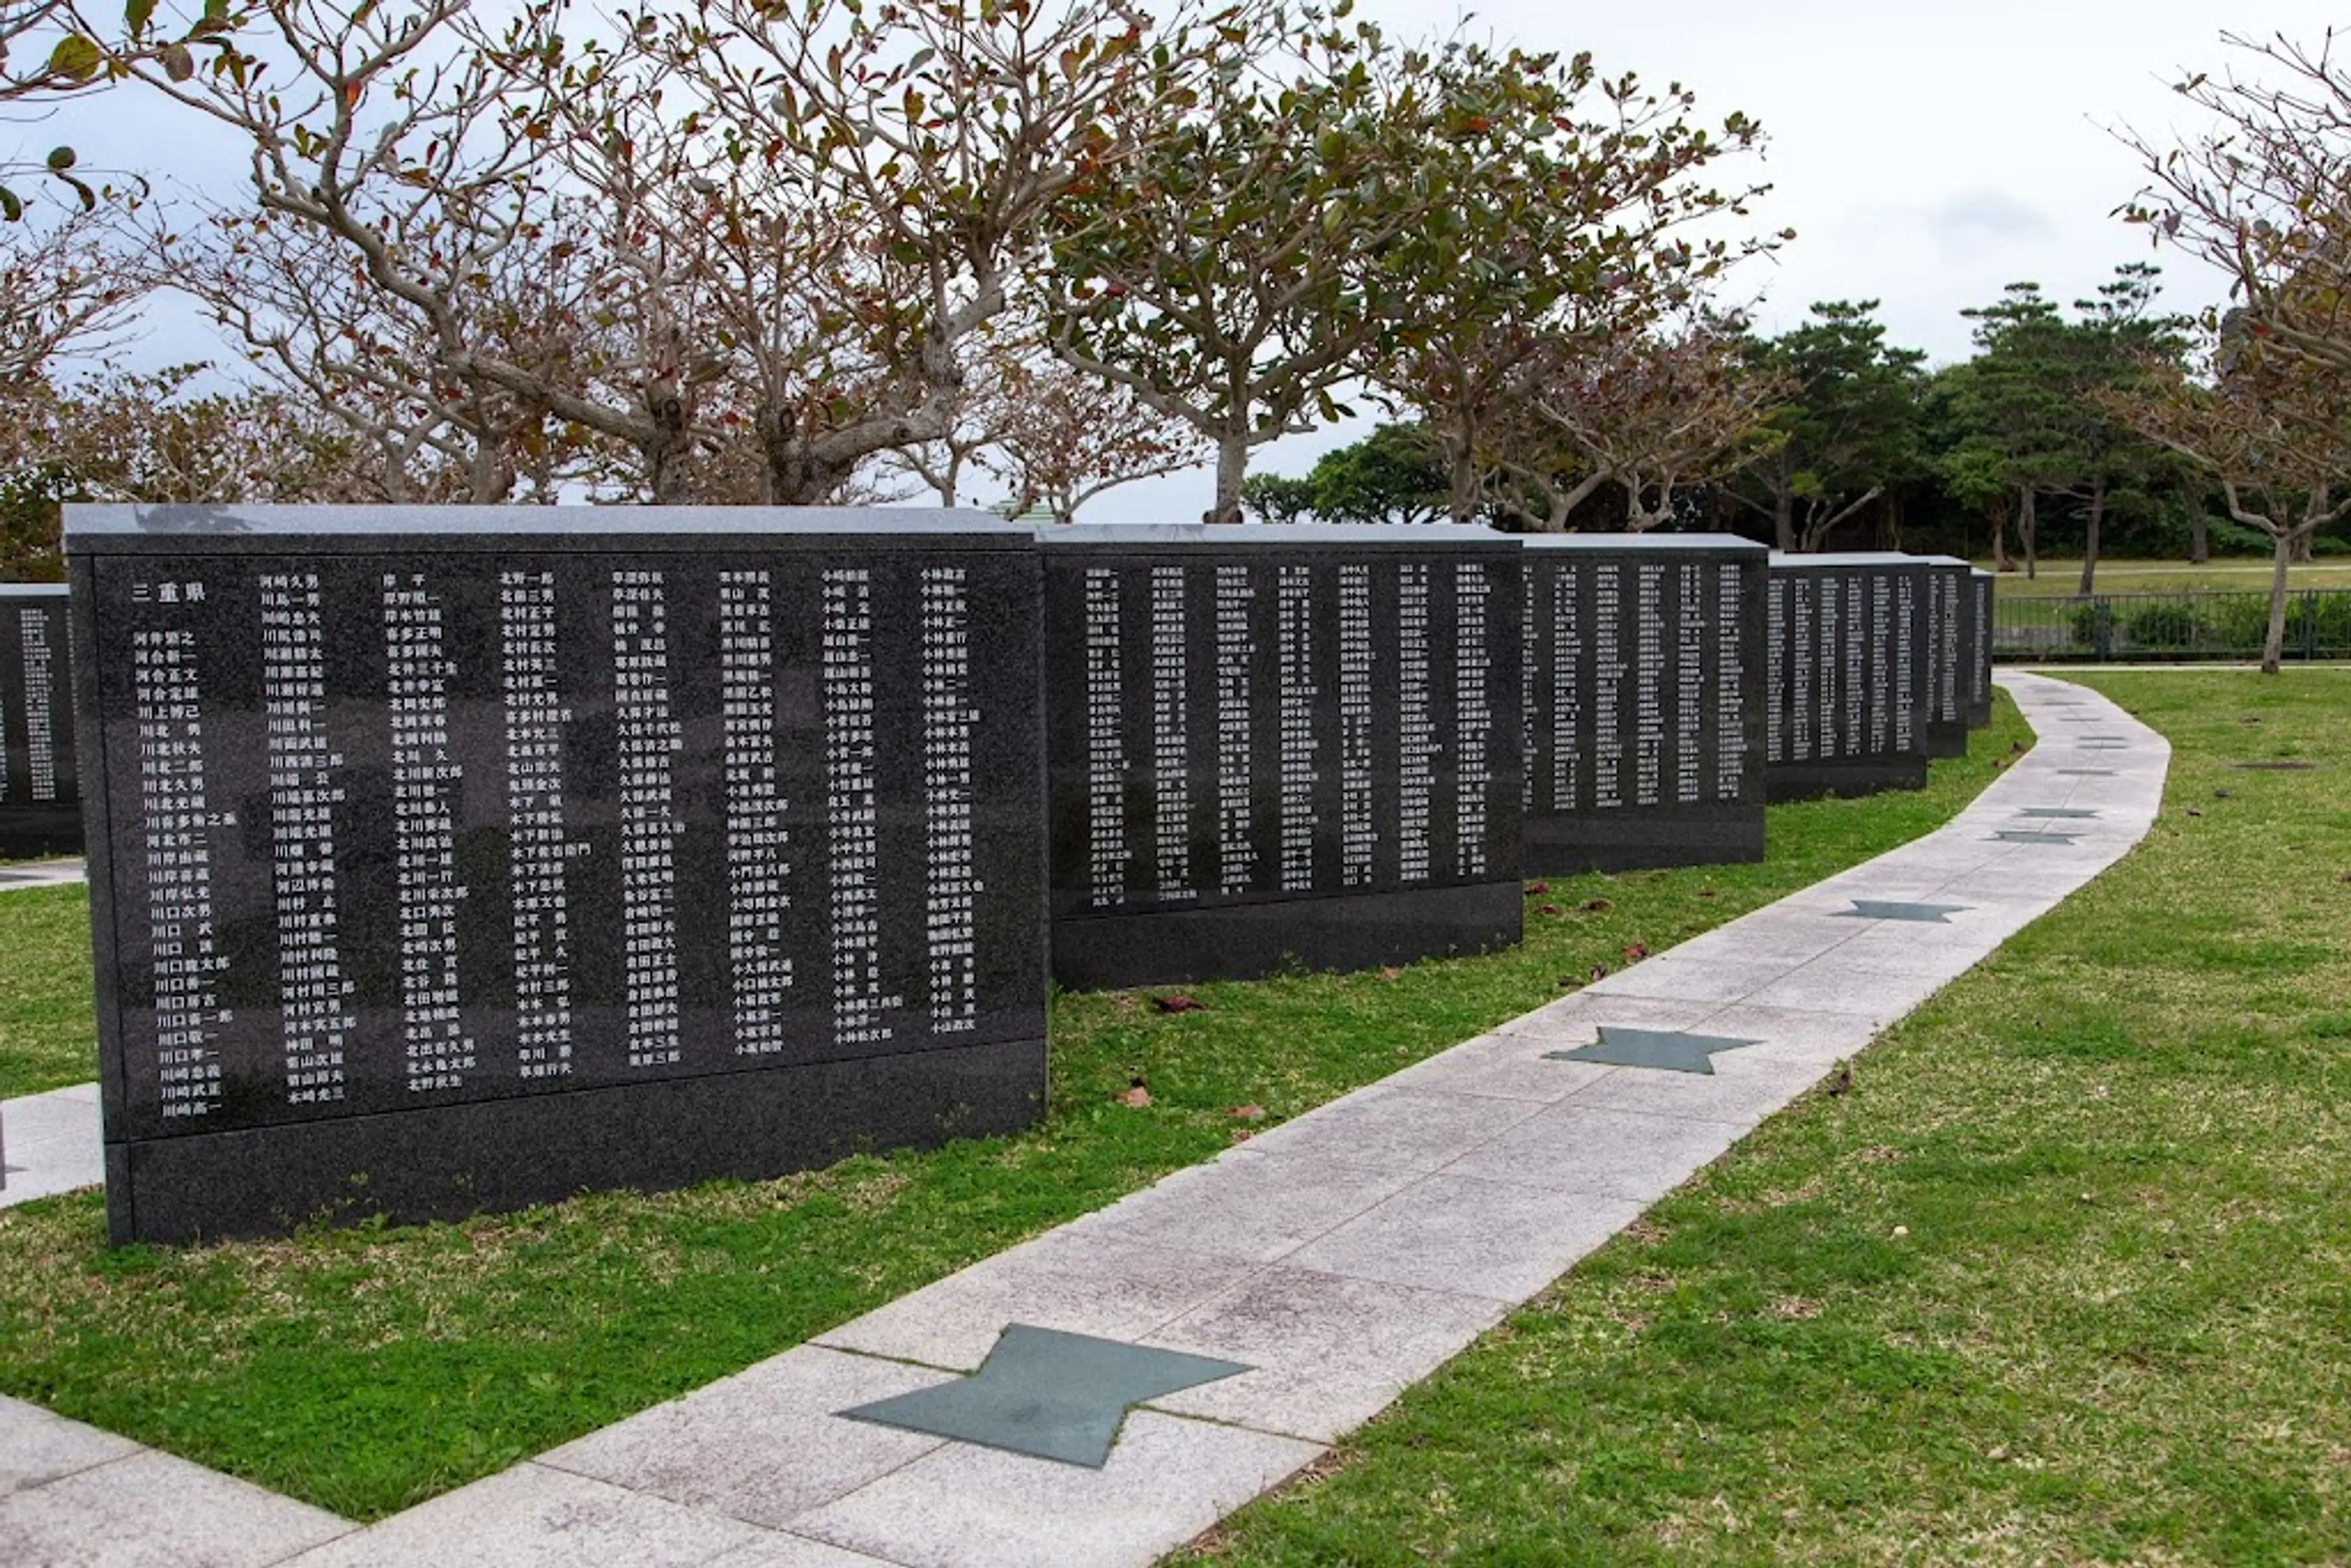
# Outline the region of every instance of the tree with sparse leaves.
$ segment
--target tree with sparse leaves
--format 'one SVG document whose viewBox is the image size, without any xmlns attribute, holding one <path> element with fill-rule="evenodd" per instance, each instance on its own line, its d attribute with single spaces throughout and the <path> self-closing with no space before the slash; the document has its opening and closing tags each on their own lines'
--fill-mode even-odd
<svg viewBox="0 0 2351 1568">
<path fill-rule="evenodd" d="M 1192 467 L 1208 454 L 1192 425 L 1167 416 L 1123 386 L 1105 383 L 1046 356 L 1016 361 L 1004 370 L 1000 408 L 992 442 L 978 460 L 1009 486 L 1015 516 L 1043 507 L 1057 523 L 1072 523 L 1086 503 L 1122 485 Z"/>
<path fill-rule="evenodd" d="M 459 0 L 405 0 L 380 8 L 280 4 L 244 40 L 259 62 L 180 75 L 159 60 L 124 60 L 122 70 L 247 138 L 258 221 L 295 232 L 370 294 L 418 406 L 475 445 L 483 490 L 524 466 L 501 444 L 548 436 L 629 455 L 643 498 L 819 501 L 841 495 L 867 459 L 946 433 L 961 400 L 961 345 L 1003 308 L 1016 268 L 1033 255 L 1043 214 L 1074 184 L 1120 162 L 1157 127 L 1164 94 L 1181 94 L 1210 46 L 1186 13 L 1161 26 L 1121 0 L 971 6 L 951 0 L 773 7 L 741 0 L 697 0 L 623 18 L 616 43 L 567 40 L 571 7 L 547 0 L 490 37 Z M 548 286 L 493 300 L 482 283 L 537 270 Z"/>
<path fill-rule="evenodd" d="M 1512 419 L 1495 427 L 1489 455 L 1499 504 L 1536 531 L 1564 531 L 1578 507 L 1606 486 L 1621 493 L 1625 529 L 1644 532 L 1675 517 L 1677 496 L 1690 486 L 1729 474 L 1751 461 L 1771 440 L 1765 420 L 1781 395 L 1780 382 L 1750 364 L 1741 350 L 1740 323 L 1702 314 L 1664 328 L 1552 335 L 1519 373 Z"/>
<path fill-rule="evenodd" d="M 2351 67 L 2341 31 L 2329 29 L 2314 47 L 2278 36 L 2263 41 L 2224 33 L 2244 71 L 2196 72 L 2175 89 L 2212 127 L 2178 145 L 2165 145 L 2126 129 L 2121 137 L 2143 160 L 2151 183 L 2122 213 L 2166 242 L 2213 266 L 2231 281 L 2236 309 L 2231 338 L 2250 350 L 2300 360 L 2351 376 Z"/>
<path fill-rule="evenodd" d="M 2273 543 L 2270 613 L 2262 669 L 2276 674 L 2283 656 L 2290 566 L 2321 528 L 2351 514 L 2351 379 L 2318 356 L 2254 352 L 2235 330 L 2220 329 L 2208 336 L 2193 373 L 2173 361 L 2152 360 L 2138 383 L 2104 394 L 2101 401 L 2111 414 L 2208 471 L 2220 484 L 2231 518 L 2268 536 Z"/>
<path fill-rule="evenodd" d="M 66 501 L 194 502 L 350 502 L 390 499 L 369 450 L 301 399 L 253 390 L 195 392 L 204 366 L 184 365 L 150 372 L 110 372 L 62 388 L 40 382 L 0 400 L 0 579 L 50 580 L 63 576 L 59 507 Z M 431 499 L 465 499 L 463 470 L 451 465 Z"/>
</svg>

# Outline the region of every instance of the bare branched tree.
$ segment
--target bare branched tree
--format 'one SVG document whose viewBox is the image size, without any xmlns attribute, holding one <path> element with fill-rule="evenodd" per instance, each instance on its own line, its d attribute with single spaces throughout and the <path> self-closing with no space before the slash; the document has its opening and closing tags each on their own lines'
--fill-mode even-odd
<svg viewBox="0 0 2351 1568">
<path fill-rule="evenodd" d="M 1701 315 L 1667 329 L 1623 329 L 1604 321 L 1583 332 L 1550 334 L 1522 363 L 1511 386 L 1517 416 L 1496 424 L 1487 459 L 1501 481 L 1497 499 L 1541 532 L 1564 529 L 1577 507 L 1606 486 L 1622 491 L 1626 528 L 1640 532 L 1671 520 L 1677 488 L 1729 473 L 1754 458 L 1782 387 L 1746 361 L 1735 324 Z"/>
<path fill-rule="evenodd" d="M 2276 674 L 2283 656 L 2290 566 L 2320 529 L 2351 513 L 2351 379 L 2320 360 L 2285 353 L 2252 354 L 2230 330 L 2208 339 L 2199 366 L 2185 371 L 2176 360 L 2149 360 L 2147 376 L 2137 385 L 2105 393 L 2103 403 L 2138 432 L 2190 459 L 2218 479 L 2232 518 L 2270 537 L 2274 544 L 2270 614 L 2262 660 L 2263 671 Z"/>
<path fill-rule="evenodd" d="M 2191 75 L 2175 89 L 2216 122 L 2214 130 L 2178 146 L 2163 145 L 2126 128 L 2118 134 L 2145 162 L 2151 183 L 2122 214 L 2151 228 L 2156 236 L 2212 265 L 2231 279 L 2245 349 L 2302 358 L 2351 375 L 2351 62 L 2342 52 L 2342 36 L 2331 28 L 2314 47 L 2277 37 L 2263 41 L 2223 34 L 2242 68 Z"/>
<path fill-rule="evenodd" d="M 0 229 L 0 392 L 39 381 L 59 358 L 99 354 L 116 342 L 146 290 L 128 257 L 97 216 L 75 212 L 54 223 L 28 222 Z"/>
</svg>

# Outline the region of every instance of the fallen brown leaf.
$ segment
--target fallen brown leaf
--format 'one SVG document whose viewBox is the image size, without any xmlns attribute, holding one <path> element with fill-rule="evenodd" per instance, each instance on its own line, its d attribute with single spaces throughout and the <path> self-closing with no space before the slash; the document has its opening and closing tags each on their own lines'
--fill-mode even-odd
<svg viewBox="0 0 2351 1568">
<path fill-rule="evenodd" d="M 1605 898 L 1596 897 L 1584 902 L 1580 907 L 1583 912 L 1604 912 L 1614 908 L 1613 901 Z"/>
<path fill-rule="evenodd" d="M 1115 1100 L 1120 1104 L 1134 1108 L 1146 1108 L 1153 1104 L 1153 1098 L 1146 1087 L 1139 1083 L 1115 1096 Z"/>
<path fill-rule="evenodd" d="M 1262 1119 L 1267 1113 L 1262 1106 L 1252 1103 L 1233 1108 L 1230 1114 L 1237 1119 L 1252 1122 Z"/>
<path fill-rule="evenodd" d="M 1186 995 L 1175 995 L 1154 998 L 1154 1005 L 1164 1013 L 1181 1013 L 1196 1010 L 1205 1010 L 1206 1005 Z"/>
</svg>

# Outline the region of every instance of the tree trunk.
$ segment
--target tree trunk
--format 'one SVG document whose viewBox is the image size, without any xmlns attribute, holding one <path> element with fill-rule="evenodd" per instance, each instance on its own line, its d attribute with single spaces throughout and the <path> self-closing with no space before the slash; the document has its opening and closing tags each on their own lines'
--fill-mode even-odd
<svg viewBox="0 0 2351 1568">
<path fill-rule="evenodd" d="M 2004 507 L 1994 509 L 1991 517 L 1991 549 L 1994 571 L 2003 573 L 2011 570 L 2013 565 L 2008 548 L 2007 538 L 2008 514 Z"/>
<path fill-rule="evenodd" d="M 2190 564 L 2200 565 L 2208 564 L 2210 558 L 2210 539 L 2209 518 L 2199 497 L 2193 515 L 2191 524 L 2191 543 Z"/>
<path fill-rule="evenodd" d="M 2029 485 L 2022 487 L 2019 517 L 2019 533 L 2024 557 L 2026 577 L 2030 580 L 2037 576 L 2037 521 L 2036 507 L 2037 493 L 2035 487 Z"/>
<path fill-rule="evenodd" d="M 1794 497 L 1792 486 L 1783 479 L 1774 486 L 1773 516 L 1776 549 L 1783 553 L 1795 553 L 1798 544 L 1794 517 Z"/>
<path fill-rule="evenodd" d="M 1475 455 L 1475 441 L 1466 413 L 1459 427 L 1452 432 L 1446 442 L 1448 475 L 1449 515 L 1455 523 L 1469 523 L 1475 516 L 1481 497 L 1479 471 Z"/>
<path fill-rule="evenodd" d="M 1218 434 L 1216 474 L 1216 505 L 1204 522 L 1235 524 L 1244 521 L 1241 500 L 1242 487 L 1246 475 L 1249 445 L 1246 433 L 1229 430 Z"/>
<path fill-rule="evenodd" d="M 2106 499 L 2106 486 L 2102 476 L 2094 482 L 2085 527 L 2085 554 L 2077 593 L 2086 597 L 2095 592 L 2095 574 L 2099 554 L 2101 528 Z"/>
<path fill-rule="evenodd" d="M 2300 530 L 2288 529 L 2276 532 L 2269 620 L 2262 666 L 2262 674 L 2280 674 L 2284 632 L 2290 566 Z"/>
<path fill-rule="evenodd" d="M 475 505 L 496 505 L 506 500 L 513 486 L 513 476 L 501 461 L 504 455 L 498 443 L 486 435 L 476 439 L 470 457 L 468 480 L 469 498 Z"/>
</svg>

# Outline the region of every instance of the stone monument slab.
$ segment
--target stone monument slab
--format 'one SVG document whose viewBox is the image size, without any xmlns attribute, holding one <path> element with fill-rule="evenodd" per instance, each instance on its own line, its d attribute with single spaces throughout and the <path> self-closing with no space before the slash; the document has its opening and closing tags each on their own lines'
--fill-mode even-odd
<svg viewBox="0 0 2351 1568">
<path fill-rule="evenodd" d="M 0 861 L 81 853 L 83 834 L 68 621 L 68 590 L 65 584 L 0 583 Z"/>
<path fill-rule="evenodd" d="M 1928 625 L 1926 640 L 1928 653 L 1925 729 L 1928 754 L 1931 758 L 1966 756 L 1970 726 L 1969 712 L 1975 680 L 1971 565 L 1955 557 L 1917 557 L 1926 569 L 1925 595 Z"/>
<path fill-rule="evenodd" d="M 1053 978 L 1076 990 L 1258 977 L 1288 966 L 1351 970 L 1509 945 L 1520 936 L 1520 552 L 1517 539 L 1482 528 L 1451 527 L 1081 525 L 1043 528 Z"/>
<path fill-rule="evenodd" d="M 1790 556 L 1771 555 L 1766 632 L 1770 664 L 1766 713 L 1767 795 L 1772 800 L 1864 795 L 1889 789 L 1922 789 L 1928 774 L 1928 568 L 1918 559 L 1886 551 Z"/>
<path fill-rule="evenodd" d="M 96 957 L 110 1227 L 118 1241 L 274 1232 L 319 1218 L 444 1218 L 612 1186 L 663 1188 L 722 1176 L 763 1178 L 853 1153 L 1014 1129 L 1040 1113 L 1045 1083 L 1041 582 L 1030 532 L 979 514 L 768 508 L 71 507 L 67 516 Z"/>
<path fill-rule="evenodd" d="M 1970 728 L 1983 727 L 1991 723 L 1992 709 L 1992 653 L 1996 580 L 1992 572 L 1970 568 L 1969 588 L 1970 612 L 1966 620 L 1967 649 L 1970 674 L 1966 718 Z"/>
<path fill-rule="evenodd" d="M 1563 875 L 1590 871 L 1760 861 L 1764 850 L 1765 548 L 1732 535 L 1525 535 L 1526 606 L 1524 874 Z"/>
</svg>

